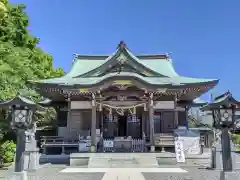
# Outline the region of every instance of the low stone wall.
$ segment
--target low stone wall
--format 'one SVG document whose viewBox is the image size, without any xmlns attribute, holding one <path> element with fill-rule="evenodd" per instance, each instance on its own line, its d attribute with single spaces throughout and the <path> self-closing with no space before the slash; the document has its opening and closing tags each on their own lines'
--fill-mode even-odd
<svg viewBox="0 0 240 180">
<path fill-rule="evenodd" d="M 47 155 L 41 154 L 40 156 L 39 163 L 42 164 L 48 164 L 46 163 L 55 164 L 62 164 L 69 165 L 70 163 L 70 155 Z"/>
<path fill-rule="evenodd" d="M 176 158 L 174 153 L 96 153 L 96 157 L 100 158 L 103 156 L 109 156 L 110 159 L 113 159 L 116 155 L 118 159 L 129 159 L 129 157 L 138 157 L 138 159 L 142 159 L 147 157 L 148 161 L 150 160 L 149 156 L 154 157 L 157 161 L 159 166 L 164 167 L 174 166 L 185 167 L 189 166 L 190 167 L 194 166 L 201 167 L 209 167 L 210 165 L 210 154 L 207 152 L 203 153 L 205 154 L 200 155 L 196 155 L 186 156 L 186 163 L 178 163 L 176 162 Z M 90 157 L 94 154 L 91 153 L 75 153 L 71 155 L 41 155 L 40 159 L 40 163 L 43 164 L 47 163 L 56 164 L 62 164 L 74 166 L 87 166 L 89 162 Z"/>
</svg>

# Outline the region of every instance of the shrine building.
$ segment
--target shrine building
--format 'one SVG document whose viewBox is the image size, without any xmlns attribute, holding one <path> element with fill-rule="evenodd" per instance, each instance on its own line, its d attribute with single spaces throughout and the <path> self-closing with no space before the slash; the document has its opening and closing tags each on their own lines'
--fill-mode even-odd
<svg viewBox="0 0 240 180">
<path fill-rule="evenodd" d="M 116 50 L 112 55 L 75 55 L 71 69 L 68 73 L 62 77 L 36 81 L 31 83 L 42 96 L 50 99 L 47 105 L 55 107 L 57 113 L 58 127 L 57 136 L 72 139 L 77 139 L 81 136 L 89 136 L 93 146 L 98 150 L 99 139 L 113 139 L 121 137 L 136 139 L 145 139 L 145 146 L 153 151 L 157 145 L 156 137 L 173 134 L 174 130 L 181 126 L 188 126 L 187 119 L 187 113 L 194 100 L 214 87 L 218 84 L 218 79 L 209 79 L 186 77 L 179 75 L 175 70 L 168 54 L 139 55 L 132 53 L 122 40 Z"/>
</svg>

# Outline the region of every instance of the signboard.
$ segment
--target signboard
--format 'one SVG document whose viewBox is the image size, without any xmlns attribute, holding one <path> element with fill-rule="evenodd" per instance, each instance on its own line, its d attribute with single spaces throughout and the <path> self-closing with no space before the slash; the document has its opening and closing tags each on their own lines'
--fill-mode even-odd
<svg viewBox="0 0 240 180">
<path fill-rule="evenodd" d="M 176 140 L 175 143 L 175 147 L 176 159 L 178 163 L 185 163 L 185 156 L 184 152 L 183 143 L 181 140 Z"/>
<path fill-rule="evenodd" d="M 113 84 L 116 85 L 116 84 L 119 85 L 131 85 L 132 83 L 132 81 L 128 80 L 117 80 L 113 81 Z"/>
<path fill-rule="evenodd" d="M 113 140 L 104 140 L 103 142 L 103 146 L 109 148 L 115 147 L 114 146 L 114 144 Z"/>
<path fill-rule="evenodd" d="M 90 101 L 71 101 L 71 109 L 91 109 L 92 108 L 91 103 Z"/>
<path fill-rule="evenodd" d="M 78 90 L 80 91 L 78 92 L 88 92 L 88 88 L 82 88 Z"/>
<path fill-rule="evenodd" d="M 175 109 L 175 105 L 174 101 L 156 101 L 156 106 L 155 104 L 154 109 Z"/>
<path fill-rule="evenodd" d="M 90 148 L 91 144 L 91 141 L 89 140 L 80 140 L 79 145 L 79 152 L 88 152 Z"/>
</svg>

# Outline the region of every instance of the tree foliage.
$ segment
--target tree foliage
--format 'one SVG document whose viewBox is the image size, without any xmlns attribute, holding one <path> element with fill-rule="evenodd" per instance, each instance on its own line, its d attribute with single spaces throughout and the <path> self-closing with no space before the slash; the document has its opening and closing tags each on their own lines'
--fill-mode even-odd
<svg viewBox="0 0 240 180">
<path fill-rule="evenodd" d="M 205 127 L 212 128 L 207 124 L 203 124 L 200 120 L 195 117 L 191 115 L 188 115 L 187 120 L 188 120 L 188 124 L 189 128 L 194 128 Z"/>
<path fill-rule="evenodd" d="M 29 25 L 29 21 L 28 17 L 25 12 L 25 5 L 20 4 L 16 5 L 9 4 L 6 0 L 0 0 L 4 3 L 7 9 L 7 15 L 1 19 L 0 26 L 0 85 L 0 99 L 8 99 L 16 95 L 19 89 L 23 89 L 27 87 L 26 84 L 27 80 L 45 79 L 47 78 L 60 76 L 64 74 L 63 70 L 60 68 L 53 68 L 53 60 L 52 56 L 44 52 L 37 46 L 40 39 L 31 35 L 27 29 Z"/>
<path fill-rule="evenodd" d="M 53 67 L 53 60 L 52 56 L 46 53 L 37 46 L 40 40 L 39 38 L 35 37 L 29 33 L 28 29 L 29 23 L 29 19 L 25 11 L 25 5 L 21 4 L 14 5 L 9 3 L 8 0 L 0 0 L 0 67 L 0 100 L 4 100 L 12 98 L 18 93 L 20 89 L 24 89 L 28 91 L 27 81 L 30 80 L 44 79 L 52 77 L 58 77 L 63 75 L 64 73 L 63 69 Z M 0 120 L 4 117 L 3 113 L 0 113 Z"/>
</svg>

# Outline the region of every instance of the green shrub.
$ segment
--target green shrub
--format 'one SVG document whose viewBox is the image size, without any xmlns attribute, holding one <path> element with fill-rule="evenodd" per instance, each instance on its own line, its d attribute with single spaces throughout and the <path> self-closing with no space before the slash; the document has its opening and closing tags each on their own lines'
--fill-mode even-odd
<svg viewBox="0 0 240 180">
<path fill-rule="evenodd" d="M 240 134 L 232 134 L 232 140 L 234 144 L 239 144 L 240 146 Z"/>
<path fill-rule="evenodd" d="M 14 161 L 15 154 L 16 150 L 16 144 L 12 141 L 6 141 L 1 145 L 0 149 L 0 153 L 2 157 L 0 158 L 3 160 L 0 160 L 4 163 L 10 163 Z"/>
<path fill-rule="evenodd" d="M 236 150 L 240 151 L 240 138 L 240 134 L 232 134 L 232 140 L 234 144 L 239 145 L 239 146 L 236 146 Z"/>
</svg>

